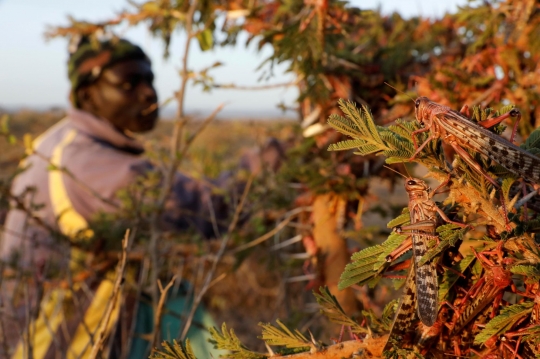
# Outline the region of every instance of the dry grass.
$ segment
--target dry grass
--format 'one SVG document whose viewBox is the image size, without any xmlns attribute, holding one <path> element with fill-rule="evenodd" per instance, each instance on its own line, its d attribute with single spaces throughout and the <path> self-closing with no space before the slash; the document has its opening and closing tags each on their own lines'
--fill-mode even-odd
<svg viewBox="0 0 540 359">
<path fill-rule="evenodd" d="M 291 121 L 279 120 L 217 120 L 210 124 L 194 143 L 182 169 L 196 176 L 216 177 L 224 170 L 228 170 L 236 166 L 241 155 L 246 151 L 263 145 L 269 136 L 284 139 L 290 138 L 294 132 Z M 4 138 L 0 138 L 0 178 L 5 178 L 13 173 L 24 153 L 22 138 L 27 133 L 35 138 L 64 117 L 66 113 L 62 110 L 53 110 L 41 112 L 29 110 L 22 110 L 15 113 L 10 113 L 10 130 L 17 138 L 19 142 L 15 145 L 9 144 Z M 138 136 L 150 150 L 168 147 L 172 131 L 172 122 L 168 120 L 161 120 L 153 131 Z M 196 120 L 188 125 L 187 132 L 193 131 L 199 124 Z M 0 116 L 4 113 L 0 109 Z"/>
</svg>

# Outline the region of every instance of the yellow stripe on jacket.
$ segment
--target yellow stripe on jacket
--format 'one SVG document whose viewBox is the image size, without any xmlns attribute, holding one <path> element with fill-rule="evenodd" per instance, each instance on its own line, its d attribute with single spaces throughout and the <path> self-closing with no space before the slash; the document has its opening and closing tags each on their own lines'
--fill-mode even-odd
<svg viewBox="0 0 540 359">
<path fill-rule="evenodd" d="M 54 148 L 50 160 L 51 164 L 55 167 L 49 171 L 49 194 L 53 213 L 57 219 L 59 228 L 62 233 L 69 237 L 73 237 L 81 231 L 86 229 L 88 225 L 87 221 L 75 210 L 69 197 L 67 191 L 63 178 L 64 174 L 61 169 L 62 165 L 62 157 L 64 149 L 74 140 L 77 134 L 77 130 L 71 129 L 65 136 L 61 142 Z"/>
<path fill-rule="evenodd" d="M 49 294 L 49 296 L 43 299 L 41 303 L 40 314 L 38 318 L 29 328 L 31 341 L 26 335 L 19 343 L 12 358 L 15 359 L 25 359 L 30 357 L 28 350 L 32 346 L 34 359 L 39 359 L 44 358 L 49 348 L 53 341 L 54 336 L 57 330 L 64 319 L 63 310 L 63 305 L 62 290 L 55 290 Z"/>
<path fill-rule="evenodd" d="M 87 310 L 84 317 L 84 323 L 80 323 L 71 342 L 67 355 L 67 359 L 86 358 L 90 355 L 93 343 L 97 340 L 96 334 L 104 317 L 112 295 L 114 284 L 112 281 L 105 279 L 100 284 L 95 294 L 91 304 Z M 110 318 L 105 329 L 104 334 L 110 333 L 117 321 L 119 314 L 121 299 L 122 295 L 118 295 L 116 303 L 110 303 L 114 306 Z"/>
<path fill-rule="evenodd" d="M 62 169 L 62 157 L 65 149 L 76 137 L 77 131 L 73 129 L 68 131 L 60 143 L 53 149 L 49 163 L 54 167 L 49 172 L 49 194 L 52 210 L 58 222 L 58 227 L 63 234 L 74 239 L 82 230 L 85 237 L 91 237 L 94 233 L 87 228 L 89 223 L 75 210 L 70 199 L 63 179 L 64 173 Z M 47 354 L 57 332 L 65 318 L 63 314 L 63 307 L 64 295 L 69 295 L 69 290 L 56 289 L 52 291 L 49 296 L 42 300 L 40 314 L 37 320 L 30 325 L 30 340 L 24 337 L 19 343 L 11 359 L 25 359 L 29 357 L 28 348 L 31 343 L 34 359 L 43 359 Z M 112 294 L 114 284 L 109 280 L 105 279 L 100 283 L 84 316 L 83 322 L 79 324 L 64 355 L 68 358 L 74 358 L 85 359 L 91 354 L 92 344 L 98 339 L 94 337 L 99 328 Z M 116 323 L 118 318 L 122 296 L 120 295 L 114 306 L 108 324 L 105 329 L 104 335 L 108 335 Z M 71 252 L 72 261 L 83 254 L 78 250 L 74 248 Z M 41 139 L 36 139 L 33 145 L 34 149 L 38 146 Z"/>
</svg>

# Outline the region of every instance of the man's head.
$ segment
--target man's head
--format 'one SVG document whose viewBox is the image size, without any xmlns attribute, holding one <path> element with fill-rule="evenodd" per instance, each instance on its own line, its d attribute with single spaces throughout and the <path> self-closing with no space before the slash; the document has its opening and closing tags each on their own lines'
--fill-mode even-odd
<svg viewBox="0 0 540 359">
<path fill-rule="evenodd" d="M 114 39 L 109 41 L 96 43 L 86 42 L 80 44 L 77 49 L 70 57 L 68 65 L 69 77 L 72 83 L 71 100 L 74 106 L 96 116 L 104 119 L 114 125 L 119 131 L 143 132 L 151 130 L 155 125 L 158 116 L 157 95 L 153 85 L 153 74 L 150 61 L 141 49 L 126 40 Z"/>
</svg>

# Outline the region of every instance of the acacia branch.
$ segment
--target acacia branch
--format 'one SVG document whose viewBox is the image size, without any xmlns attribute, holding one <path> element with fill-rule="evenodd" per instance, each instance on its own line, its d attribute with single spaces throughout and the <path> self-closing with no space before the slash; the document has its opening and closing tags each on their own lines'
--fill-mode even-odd
<svg viewBox="0 0 540 359">
<path fill-rule="evenodd" d="M 186 337 L 194 317 L 196 311 L 203 297 L 211 286 L 213 282 L 212 280 L 217 268 L 217 266 L 223 256 L 230 237 L 236 226 L 243 208 L 253 180 L 253 176 L 251 176 L 245 188 L 240 202 L 236 208 L 234 216 L 227 233 L 222 239 L 220 248 L 214 259 L 211 268 L 206 276 L 204 284 L 194 301 L 182 332 L 180 338 L 183 341 Z"/>
<path fill-rule="evenodd" d="M 285 215 L 286 218 L 275 227 L 275 228 L 258 238 L 249 242 L 239 246 L 228 253 L 234 254 L 255 246 L 267 240 L 272 237 L 286 226 L 287 226 L 292 219 L 297 215 L 303 212 L 307 211 L 311 211 L 312 207 L 309 206 L 305 207 L 300 207 L 290 211 Z"/>
<path fill-rule="evenodd" d="M 98 337 L 93 346 L 89 359 L 95 359 L 101 349 L 106 338 L 105 333 L 107 327 L 110 321 L 112 313 L 116 306 L 119 305 L 118 297 L 123 286 L 124 280 L 124 275 L 127 259 L 128 245 L 132 236 L 130 236 L 130 230 L 128 229 L 125 234 L 124 238 L 122 241 L 122 254 L 117 270 L 115 282 L 113 288 L 104 317 L 98 330 L 94 338 Z"/>
<path fill-rule="evenodd" d="M 178 105 L 177 120 L 176 120 L 171 141 L 170 154 L 172 159 L 169 167 L 166 173 L 163 188 L 159 197 L 156 210 L 152 214 L 150 223 L 151 235 L 149 245 L 149 249 L 151 261 L 150 279 L 152 284 L 151 288 L 152 304 L 152 308 L 156 309 L 158 305 L 159 295 L 157 285 L 159 271 L 158 266 L 158 251 L 157 244 L 161 234 L 159 223 L 167 199 L 171 192 L 174 181 L 175 175 L 182 158 L 177 156 L 181 143 L 182 131 L 185 126 L 186 122 L 184 115 L 184 111 L 185 89 L 189 80 L 188 65 L 189 50 L 191 42 L 196 35 L 193 30 L 193 18 L 198 4 L 198 0 L 193 0 L 186 15 L 186 22 L 185 26 L 187 34 L 182 63 L 182 69 L 180 73 L 181 79 L 181 84 L 180 89 L 176 95 Z"/>
<path fill-rule="evenodd" d="M 290 82 L 273 84 L 255 86 L 257 85 L 251 86 L 245 86 L 233 84 L 213 84 L 212 87 L 214 88 L 223 89 L 246 90 L 265 90 L 277 88 L 287 88 L 294 85 L 297 85 L 298 81 L 298 80 Z"/>
<path fill-rule="evenodd" d="M 186 22 L 185 27 L 187 34 L 186 42 L 184 48 L 182 63 L 182 68 L 180 72 L 181 80 L 180 88 L 176 95 L 178 103 L 177 118 L 173 132 L 170 151 L 172 159 L 176 158 L 176 153 L 178 152 L 183 128 L 185 125 L 186 121 L 184 113 L 185 90 L 189 80 L 188 67 L 188 60 L 191 41 L 196 37 L 196 32 L 193 31 L 193 18 L 198 4 L 198 0 L 192 0 L 188 11 L 186 15 Z"/>
<path fill-rule="evenodd" d="M 157 308 L 156 309 L 154 317 L 154 329 L 152 333 L 152 339 L 151 341 L 152 349 L 151 356 L 156 349 L 157 341 L 159 337 L 159 333 L 160 329 L 163 307 L 165 303 L 169 289 L 174 285 L 176 278 L 176 274 L 163 289 L 163 287 L 160 280 L 158 280 L 158 285 L 160 293 L 160 296 Z"/>
</svg>

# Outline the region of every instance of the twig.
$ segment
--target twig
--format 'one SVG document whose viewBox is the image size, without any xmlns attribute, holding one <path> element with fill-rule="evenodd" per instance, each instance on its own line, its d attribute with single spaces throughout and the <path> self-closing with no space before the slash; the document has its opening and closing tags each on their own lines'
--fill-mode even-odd
<svg viewBox="0 0 540 359">
<path fill-rule="evenodd" d="M 296 236 L 277 244 L 271 247 L 270 250 L 273 251 L 281 249 L 298 242 L 302 240 L 302 235 L 296 235 Z"/>
<path fill-rule="evenodd" d="M 196 35 L 193 31 L 193 18 L 198 4 L 198 0 L 192 0 L 188 11 L 186 15 L 186 21 L 185 28 L 187 33 L 187 37 L 184 49 L 182 63 L 182 69 L 180 73 L 182 79 L 180 89 L 177 94 L 178 107 L 177 116 L 177 120 L 174 127 L 170 150 L 171 154 L 171 158 L 175 158 L 179 148 L 183 127 L 186 121 L 184 116 L 184 112 L 185 90 L 189 79 L 188 74 L 188 61 L 190 45 L 192 40 Z"/>
<path fill-rule="evenodd" d="M 204 295 L 208 290 L 212 282 L 212 279 L 217 268 L 217 266 L 225 252 L 226 247 L 230 238 L 231 233 L 235 229 L 237 224 L 251 186 L 254 176 L 252 175 L 249 179 L 244 190 L 240 203 L 236 208 L 234 216 L 227 233 L 222 239 L 220 248 L 214 259 L 212 266 L 207 275 L 203 286 L 194 301 L 180 337 L 180 340 L 184 341 L 193 320 L 196 311 Z"/>
<path fill-rule="evenodd" d="M 152 347 L 151 357 L 156 349 L 158 338 L 159 340 L 159 331 L 161 322 L 163 307 L 165 303 L 168 291 L 174 285 L 176 278 L 176 274 L 169 282 L 164 289 L 159 279 L 157 285 L 159 286 L 160 296 L 157 308 L 156 309 L 154 317 L 154 329 L 152 333 L 152 339 L 151 341 Z"/>
<path fill-rule="evenodd" d="M 3 356 L 8 358 L 9 354 L 9 349 L 7 341 L 7 338 L 5 330 L 3 315 L 3 311 L 0 311 L 0 336 L 1 334 L 0 340 L 2 341 L 1 345 L 3 352 Z M 4 284 L 4 280 L 3 276 L 0 276 L 0 308 L 5 309 L 5 301 L 2 295 L 1 294 L 3 291 Z M 0 262 L 0 273 L 3 273 L 5 264 L 4 262 Z"/>
<path fill-rule="evenodd" d="M 26 331 L 25 330 L 26 338 L 26 345 L 27 353 L 25 353 L 29 359 L 33 359 L 33 350 L 32 329 L 34 329 L 34 333 L 36 329 L 31 326 L 32 321 L 31 318 L 31 312 L 30 308 L 31 308 L 29 295 L 29 286 L 26 282 L 24 294 L 25 296 L 25 321 L 26 321 L 25 325 Z"/>
<path fill-rule="evenodd" d="M 245 205 L 245 201 L 246 199 L 252 184 L 254 177 L 253 173 L 249 178 L 245 188 L 240 202 L 238 206 L 237 206 L 234 214 L 233 219 L 228 229 L 228 234 L 233 233 L 231 232 L 235 229 L 239 219 L 241 212 L 243 209 Z"/>
<path fill-rule="evenodd" d="M 181 81 L 180 90 L 175 94 L 178 102 L 177 121 L 176 119 L 171 141 L 170 150 L 171 163 L 166 172 L 162 190 L 156 206 L 157 208 L 152 215 L 151 220 L 151 234 L 149 246 L 151 261 L 150 282 L 153 283 L 151 292 L 152 296 L 152 306 L 155 310 L 158 304 L 158 291 L 154 283 L 157 283 L 159 270 L 158 265 L 157 243 L 161 234 L 159 223 L 164 207 L 166 201 L 172 189 L 177 170 L 183 159 L 185 154 L 197 136 L 208 124 L 222 108 L 220 105 L 210 116 L 208 116 L 196 133 L 190 137 L 184 146 L 182 146 L 182 136 L 187 120 L 184 115 L 185 90 L 189 80 L 188 65 L 189 51 L 192 40 L 196 37 L 197 33 L 193 28 L 193 20 L 198 4 L 198 0 L 192 0 L 186 15 L 186 19 L 185 28 L 187 33 L 187 37 L 184 49 L 181 73 L 180 71 Z"/>
<path fill-rule="evenodd" d="M 108 306 L 105 312 L 104 317 L 99 328 L 94 337 L 96 341 L 92 348 L 89 359 L 95 359 L 101 349 L 106 338 L 105 333 L 107 327 L 111 318 L 112 313 L 118 302 L 118 297 L 124 282 L 123 278 L 127 260 L 128 245 L 130 242 L 130 230 L 128 229 L 125 234 L 122 244 L 122 253 L 119 265 L 118 264 L 116 277 L 111 296 L 108 302 Z"/>
<path fill-rule="evenodd" d="M 218 105 L 210 115 L 206 117 L 202 124 L 198 127 L 192 135 L 187 139 L 185 144 L 182 149 L 178 157 L 183 158 L 187 152 L 193 142 L 200 134 L 209 124 L 209 123 L 213 121 L 215 117 L 223 108 L 225 104 L 221 103 L 223 104 Z"/>
<path fill-rule="evenodd" d="M 142 263 L 137 287 L 136 288 L 136 294 L 134 299 L 135 303 L 132 313 L 137 313 L 141 302 L 140 302 L 143 284 L 146 280 L 148 275 L 149 264 L 149 260 L 145 255 L 141 260 Z M 131 348 L 132 341 L 135 337 L 136 323 L 137 321 L 132 319 L 129 330 L 127 342 L 125 348 Z M 129 350 L 124 350 L 121 355 L 120 359 L 127 359 L 129 354 Z"/>
<path fill-rule="evenodd" d="M 540 193 L 536 190 L 528 194 L 522 198 L 518 201 L 517 202 L 514 207 L 515 209 L 519 209 L 521 207 L 534 197 Z"/>
<path fill-rule="evenodd" d="M 47 230 L 54 237 L 66 237 L 51 226 L 46 223 L 43 219 L 32 213 L 32 210 L 28 208 L 19 196 L 12 195 L 10 191 L 3 191 L 2 195 L 6 198 L 14 202 L 15 204 L 15 208 L 22 211 L 26 213 L 28 217 L 32 219 L 39 226 Z M 24 239 L 28 239 L 22 233 L 21 236 Z"/>
<path fill-rule="evenodd" d="M 234 254 L 255 246 L 269 239 L 281 230 L 297 215 L 303 212 L 307 211 L 311 211 L 312 207 L 310 206 L 305 206 L 303 207 L 299 207 L 286 213 L 286 218 L 281 222 L 273 229 L 262 236 L 252 241 L 242 245 L 228 252 L 230 254 Z"/>
<path fill-rule="evenodd" d="M 213 281 L 209 284 L 208 289 L 212 287 L 219 282 L 224 279 L 227 275 L 227 273 L 223 273 L 219 275 L 219 276 L 212 280 Z"/>
<path fill-rule="evenodd" d="M 74 284 L 73 278 L 73 274 L 71 270 L 68 270 L 67 275 L 67 286 L 72 294 L 73 293 L 72 299 L 74 303 L 76 310 L 77 319 L 81 324 L 90 339 L 90 343 L 89 344 L 93 346 L 95 343 L 94 336 L 84 319 L 85 313 L 84 307 L 76 294 L 76 290 Z M 70 346 L 71 355 L 77 356 L 77 353 Z M 56 333 L 52 332 L 53 338 Z M 118 256 L 115 258 L 118 259 Z"/>
<path fill-rule="evenodd" d="M 289 87 L 295 85 L 297 85 L 298 81 L 297 79 L 296 81 L 274 84 L 254 86 L 243 86 L 232 84 L 213 84 L 212 87 L 222 89 L 246 90 L 264 90 L 276 88 Z"/>
<path fill-rule="evenodd" d="M 217 220 L 213 204 L 212 200 L 210 199 L 208 202 L 208 210 L 209 208 L 211 222 L 214 233 L 215 238 L 219 238 L 222 236 L 221 235 L 218 224 L 217 225 Z"/>
</svg>

